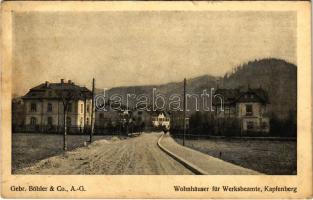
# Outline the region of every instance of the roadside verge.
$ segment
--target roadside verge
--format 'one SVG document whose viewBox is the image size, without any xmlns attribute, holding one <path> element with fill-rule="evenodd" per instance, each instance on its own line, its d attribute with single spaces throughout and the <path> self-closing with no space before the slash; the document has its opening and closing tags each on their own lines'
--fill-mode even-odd
<svg viewBox="0 0 313 200">
<path fill-rule="evenodd" d="M 203 153 L 183 146 L 177 143 L 170 135 L 166 135 L 162 134 L 158 141 L 158 145 L 162 151 L 163 151 L 190 170 L 194 173 L 200 175 L 261 175 L 261 173 L 253 170 L 236 165 L 222 160 Z"/>
<path fill-rule="evenodd" d="M 160 138 L 159 138 L 157 143 L 160 149 L 170 156 L 178 162 L 180 163 L 188 169 L 197 175 L 206 175 L 209 174 L 205 171 L 199 168 L 186 160 L 179 156 L 173 153 L 163 146 L 160 143 L 164 135 L 163 133 Z"/>
</svg>

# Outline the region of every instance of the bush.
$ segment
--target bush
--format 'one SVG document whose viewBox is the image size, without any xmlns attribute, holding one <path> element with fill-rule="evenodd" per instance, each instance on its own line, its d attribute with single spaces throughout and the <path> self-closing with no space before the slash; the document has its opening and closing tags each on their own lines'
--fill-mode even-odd
<svg viewBox="0 0 313 200">
<path fill-rule="evenodd" d="M 270 121 L 271 130 L 270 133 L 271 136 L 288 137 L 296 137 L 297 135 L 297 131 L 296 112 L 294 111 L 290 111 L 287 119 L 279 119 L 274 113 Z"/>
</svg>

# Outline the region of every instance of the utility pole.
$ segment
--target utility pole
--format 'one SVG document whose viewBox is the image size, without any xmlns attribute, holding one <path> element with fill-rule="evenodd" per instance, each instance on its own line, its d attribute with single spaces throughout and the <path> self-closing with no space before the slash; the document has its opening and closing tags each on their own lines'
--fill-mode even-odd
<svg viewBox="0 0 313 200">
<path fill-rule="evenodd" d="M 183 146 L 185 146 L 185 142 L 186 128 L 186 78 L 184 78 L 184 85 L 183 98 L 184 96 L 183 105 L 184 103 L 183 108 L 183 129 L 184 127 L 183 134 Z"/>
<path fill-rule="evenodd" d="M 63 105 L 64 109 L 63 118 L 64 121 L 63 122 L 64 127 L 63 140 L 63 150 L 66 151 L 67 151 L 67 107 L 64 103 Z"/>
<path fill-rule="evenodd" d="M 91 126 L 90 139 L 90 143 L 92 143 L 92 139 L 94 131 L 94 108 L 95 104 L 94 101 L 95 85 L 95 80 L 93 77 L 92 86 L 92 101 L 91 110 L 92 108 L 91 113 Z"/>
</svg>

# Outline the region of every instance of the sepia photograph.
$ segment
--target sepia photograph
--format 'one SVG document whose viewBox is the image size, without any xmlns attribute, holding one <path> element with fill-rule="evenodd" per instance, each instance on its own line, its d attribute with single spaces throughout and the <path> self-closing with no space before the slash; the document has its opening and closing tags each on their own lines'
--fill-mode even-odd
<svg viewBox="0 0 313 200">
<path fill-rule="evenodd" d="M 146 12 L 65 13 L 17 13 L 13 15 L 13 51 L 12 147 L 12 173 L 23 174 L 180 174 L 279 174 L 292 175 L 297 174 L 296 152 L 297 120 L 297 97 L 296 12 L 185 12 L 150 11 Z M 197 170 L 186 167 L 186 163 L 194 165 Z"/>
<path fill-rule="evenodd" d="M 127 10 L 113 9 L 79 9 L 41 10 L 40 6 L 29 10 L 22 7 L 11 11 L 10 62 L 10 128 L 6 135 L 11 139 L 8 147 L 10 174 L 17 177 L 38 177 L 34 175 L 86 175 L 102 175 L 102 179 L 120 177 L 110 175 L 150 175 L 149 180 L 161 178 L 165 175 L 173 175 L 182 179 L 195 177 L 212 177 L 207 175 L 229 175 L 234 179 L 246 177 L 284 177 L 297 178 L 299 174 L 299 147 L 303 151 L 304 146 L 299 146 L 299 135 L 307 133 L 306 121 L 300 120 L 299 103 L 300 96 L 299 83 L 305 79 L 298 74 L 310 67 L 303 67 L 304 54 L 299 53 L 300 46 L 299 19 L 299 9 L 237 9 L 197 9 L 149 9 L 144 2 L 142 7 Z M 232 184 L 221 187 L 224 192 L 241 191 L 272 194 L 281 192 L 285 195 L 300 193 L 299 185 L 282 182 L 264 186 Z M 189 182 L 173 185 L 170 190 L 177 193 L 195 191 L 220 191 L 214 185 L 199 181 L 198 186 Z M 52 187 L 33 184 L 24 188 L 9 187 L 11 191 L 45 191 Z M 64 187 L 64 191 L 72 193 L 73 185 L 71 189 Z M 80 186 L 78 190 L 85 191 L 87 186 Z M 208 8 L 218 6 L 205 4 Z"/>
</svg>

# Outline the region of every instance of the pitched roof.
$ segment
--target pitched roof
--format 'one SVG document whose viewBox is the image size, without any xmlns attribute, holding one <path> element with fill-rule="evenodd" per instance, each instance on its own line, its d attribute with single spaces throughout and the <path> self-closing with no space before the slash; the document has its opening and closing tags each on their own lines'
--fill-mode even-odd
<svg viewBox="0 0 313 200">
<path fill-rule="evenodd" d="M 246 91 L 242 92 L 241 93 L 241 94 L 237 99 L 238 102 L 256 102 L 269 103 L 268 95 L 266 91 L 261 88 L 254 89 L 248 88 Z M 254 98 L 255 97 L 257 98 Z"/>
<path fill-rule="evenodd" d="M 90 98 L 92 97 L 92 93 L 88 88 L 79 86 L 71 82 L 69 83 L 50 83 L 46 82 L 39 85 L 30 89 L 28 93 L 24 96 L 21 98 L 26 99 L 56 99 L 60 98 L 59 92 L 62 91 L 68 91 L 72 93 L 73 97 L 73 98 L 78 99 Z"/>
<path fill-rule="evenodd" d="M 215 95 L 219 95 L 223 100 L 224 105 L 233 105 L 238 102 L 254 102 L 269 103 L 268 96 L 267 92 L 264 89 L 260 88 L 255 89 L 249 88 L 248 89 L 243 91 L 238 89 L 218 89 L 215 91 Z M 220 105 L 220 99 L 216 97 L 212 97 L 213 105 Z"/>
<path fill-rule="evenodd" d="M 223 101 L 225 105 L 229 105 L 235 103 L 236 103 L 236 98 L 240 96 L 240 90 L 238 89 L 218 89 L 215 91 L 215 95 L 220 95 L 223 99 Z M 217 98 L 212 97 L 213 101 L 213 104 L 218 104 L 220 100 Z"/>
<path fill-rule="evenodd" d="M 158 110 L 155 111 L 151 110 L 152 111 L 148 111 L 148 112 L 151 116 L 156 117 L 160 115 L 161 114 L 165 115 L 164 116 L 169 118 L 170 117 L 170 113 L 168 111 Z"/>
</svg>

